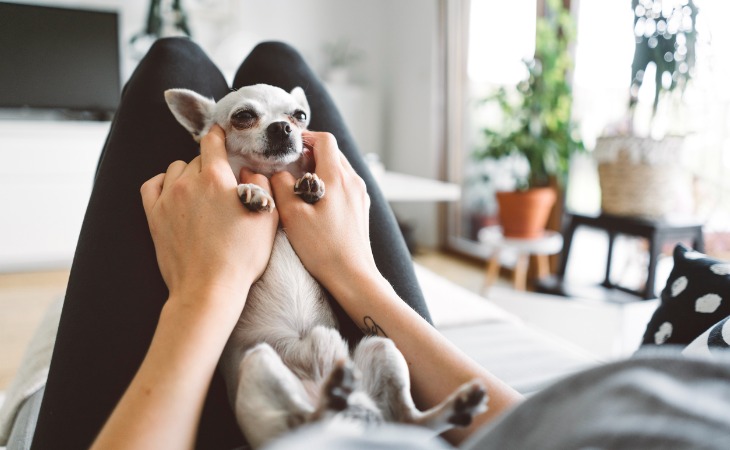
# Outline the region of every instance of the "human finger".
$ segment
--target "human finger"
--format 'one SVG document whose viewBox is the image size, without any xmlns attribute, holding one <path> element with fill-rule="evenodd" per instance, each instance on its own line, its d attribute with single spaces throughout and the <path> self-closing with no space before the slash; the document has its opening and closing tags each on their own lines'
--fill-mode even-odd
<svg viewBox="0 0 730 450">
<path fill-rule="evenodd" d="M 341 164 L 339 154 L 341 153 L 338 148 L 336 139 L 331 133 L 323 132 L 318 132 L 304 131 L 303 135 L 311 144 L 314 159 L 317 172 L 322 169 L 326 170 L 338 168 Z"/>
<path fill-rule="evenodd" d="M 246 168 L 242 168 L 239 175 L 239 179 L 241 180 L 241 183 L 248 183 L 255 184 L 263 188 L 269 192 L 271 192 L 271 186 L 269 180 L 263 175 L 255 173 L 250 170 Z"/>
<path fill-rule="evenodd" d="M 167 188 L 178 179 L 185 169 L 187 165 L 184 161 L 178 160 L 171 163 L 165 173 L 164 182 L 162 188 L 163 190 Z"/>
<path fill-rule="evenodd" d="M 215 123 L 211 128 L 207 134 L 201 139 L 201 146 L 200 150 L 201 154 L 201 166 L 205 167 L 212 164 L 216 164 L 222 161 L 227 161 L 227 157 L 225 145 L 225 131 Z"/>
<path fill-rule="evenodd" d="M 194 173 L 192 174 L 198 173 L 201 171 L 201 167 L 202 163 L 201 160 L 201 156 L 197 156 L 188 164 L 184 171 L 184 173 Z"/>
<path fill-rule="evenodd" d="M 339 154 L 340 158 L 340 162 L 345 169 L 349 172 L 353 174 L 356 174 L 356 172 L 353 168 L 351 164 L 345 155 L 340 150 Z"/>
<path fill-rule="evenodd" d="M 150 212 L 160 196 L 165 178 L 165 173 L 161 173 L 148 180 L 141 186 L 140 191 L 142 197 L 143 207 L 147 215 Z"/>
<path fill-rule="evenodd" d="M 270 179 L 270 184 L 273 196 L 280 210 L 283 208 L 286 209 L 286 206 L 289 202 L 297 197 L 294 192 L 295 178 L 291 173 L 284 171 L 278 172 L 272 175 Z"/>
</svg>

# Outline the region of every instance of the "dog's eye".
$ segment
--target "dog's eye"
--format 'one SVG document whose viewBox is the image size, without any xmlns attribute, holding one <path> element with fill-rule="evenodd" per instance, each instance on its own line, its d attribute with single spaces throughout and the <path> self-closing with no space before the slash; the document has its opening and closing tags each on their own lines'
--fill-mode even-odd
<svg viewBox="0 0 730 450">
<path fill-rule="evenodd" d="M 299 110 L 295 112 L 294 111 L 293 117 L 297 120 L 302 122 L 306 121 L 307 117 L 306 113 L 303 111 Z"/>
<path fill-rule="evenodd" d="M 249 110 L 241 110 L 239 111 L 238 111 L 232 115 L 232 119 L 240 121 L 244 121 L 253 120 L 257 118 L 256 114 L 253 112 Z"/>
<path fill-rule="evenodd" d="M 240 129 L 247 129 L 255 125 L 257 121 L 258 117 L 254 111 L 248 110 L 239 110 L 234 113 L 231 117 L 231 123 L 235 128 Z"/>
</svg>

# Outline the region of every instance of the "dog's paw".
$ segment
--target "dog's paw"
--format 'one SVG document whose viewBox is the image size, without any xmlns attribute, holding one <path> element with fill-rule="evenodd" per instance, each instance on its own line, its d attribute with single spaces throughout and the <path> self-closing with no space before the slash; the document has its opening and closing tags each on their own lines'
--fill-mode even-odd
<svg viewBox="0 0 730 450">
<path fill-rule="evenodd" d="M 237 191 L 242 204 L 248 209 L 255 212 L 264 211 L 269 212 L 275 208 L 274 200 L 264 189 L 254 184 L 241 184 L 237 186 Z"/>
<path fill-rule="evenodd" d="M 479 381 L 473 381 L 462 386 L 456 394 L 453 400 L 453 410 L 447 420 L 450 424 L 461 427 L 465 427 L 470 425 L 474 417 L 487 410 L 487 405 L 488 397 L 485 387 Z"/>
<path fill-rule="evenodd" d="M 357 383 L 357 376 L 353 365 L 351 361 L 342 360 L 337 363 L 328 378 L 323 390 L 324 404 L 328 410 L 337 411 L 344 411 L 348 406 L 348 400 L 351 393 L 355 390 Z"/>
<path fill-rule="evenodd" d="M 306 202 L 312 204 L 320 200 L 325 195 L 325 189 L 324 182 L 315 174 L 309 173 L 305 173 L 303 177 L 297 180 L 294 186 L 294 192 L 302 198 Z"/>
</svg>

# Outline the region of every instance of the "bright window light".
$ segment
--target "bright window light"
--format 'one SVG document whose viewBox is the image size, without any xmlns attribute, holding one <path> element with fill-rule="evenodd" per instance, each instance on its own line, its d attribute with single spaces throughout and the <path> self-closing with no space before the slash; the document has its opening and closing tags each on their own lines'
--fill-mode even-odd
<svg viewBox="0 0 730 450">
<path fill-rule="evenodd" d="M 479 83 L 492 83 L 500 85 L 515 85 L 527 76 L 522 60 L 532 58 L 535 50 L 536 0 L 471 0 L 469 42 L 468 75 L 471 81 Z"/>
</svg>

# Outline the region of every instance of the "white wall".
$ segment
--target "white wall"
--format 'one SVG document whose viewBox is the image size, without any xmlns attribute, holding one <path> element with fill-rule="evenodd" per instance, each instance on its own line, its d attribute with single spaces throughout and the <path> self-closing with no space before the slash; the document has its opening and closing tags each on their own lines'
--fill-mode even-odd
<svg viewBox="0 0 730 450">
<path fill-rule="evenodd" d="M 439 153 L 442 128 L 440 110 L 438 43 L 438 0 L 399 0 L 387 3 L 390 8 L 388 20 L 388 64 L 383 74 L 387 79 L 383 84 L 386 96 L 389 100 L 386 105 L 385 155 L 384 160 L 390 170 L 436 179 L 439 174 Z M 415 237 L 420 244 L 432 247 L 438 244 L 437 206 L 429 203 L 394 204 L 393 207 L 400 220 L 415 226 Z"/>
<path fill-rule="evenodd" d="M 438 0 L 266 0 L 186 0 L 186 4 L 194 37 L 230 79 L 240 61 L 259 41 L 278 40 L 295 45 L 314 69 L 322 75 L 325 60 L 323 51 L 324 43 L 345 39 L 364 52 L 365 57 L 355 68 L 352 78 L 357 86 L 345 94 L 335 96 L 335 101 L 340 103 L 345 115 L 353 118 L 350 126 L 362 149 L 379 153 L 388 169 L 433 178 L 438 175 L 439 132 L 437 70 L 437 18 Z M 144 27 L 148 5 L 147 0 L 18 0 L 25 3 L 118 10 L 121 18 L 120 31 L 123 45 L 127 43 L 132 35 Z M 433 245 L 437 242 L 436 207 L 430 204 L 394 205 L 399 218 L 417 224 L 416 235 L 420 244 Z M 123 77 L 128 77 L 136 63 L 127 46 L 122 45 Z M 362 102 L 345 100 L 364 97 L 372 100 Z"/>
</svg>

